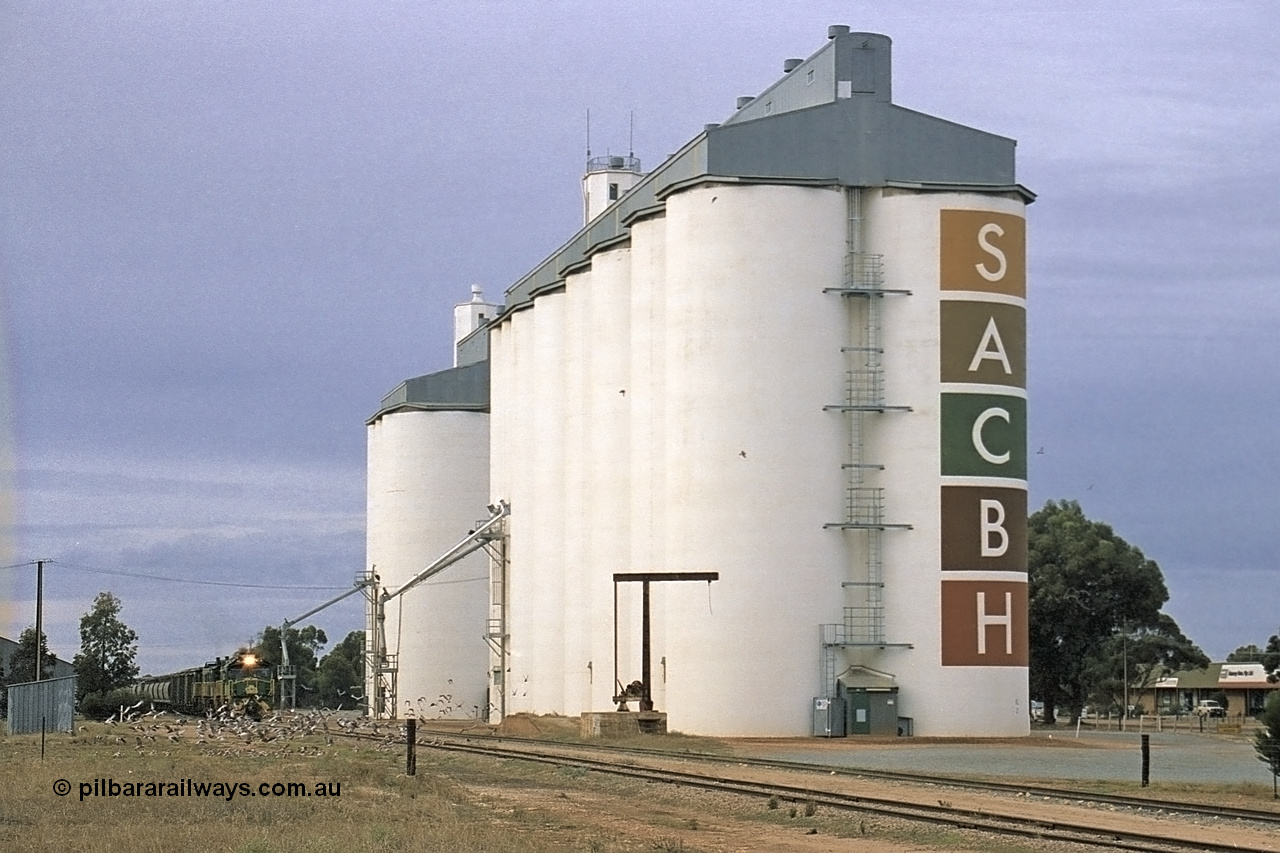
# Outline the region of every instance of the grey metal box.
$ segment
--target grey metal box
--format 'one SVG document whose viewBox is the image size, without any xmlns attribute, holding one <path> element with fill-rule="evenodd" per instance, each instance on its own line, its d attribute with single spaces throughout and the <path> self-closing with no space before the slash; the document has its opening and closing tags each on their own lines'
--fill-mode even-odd
<svg viewBox="0 0 1280 853">
<path fill-rule="evenodd" d="M 814 697 L 812 709 L 813 735 L 821 737 L 845 737 L 845 703 L 843 699 L 832 697 Z"/>
</svg>

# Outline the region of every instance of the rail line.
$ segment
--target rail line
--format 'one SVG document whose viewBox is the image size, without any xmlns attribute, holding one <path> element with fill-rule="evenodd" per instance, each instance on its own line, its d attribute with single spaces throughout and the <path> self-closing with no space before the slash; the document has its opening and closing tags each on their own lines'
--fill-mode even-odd
<svg viewBox="0 0 1280 853">
<path fill-rule="evenodd" d="M 640 765 L 570 754 L 574 751 L 599 749 L 621 755 L 641 755 L 650 759 L 671 761 L 704 760 L 778 770 L 818 772 L 829 775 L 889 777 L 881 774 L 797 763 L 734 759 L 726 756 L 576 744 L 556 744 L 530 739 L 462 735 L 455 732 L 419 729 L 418 747 L 435 750 L 524 761 L 585 770 L 640 780 L 759 797 L 775 797 L 792 803 L 803 804 L 1011 836 L 1146 853 L 1184 853 L 1189 850 L 1210 853 L 1278 853 L 1280 845 L 1252 846 L 1108 827 L 1074 821 L 1015 815 L 984 808 L 958 807 L 940 800 L 938 806 L 859 794 L 845 794 L 822 789 Z M 937 785 L 952 785 L 952 780 L 897 774 L 899 781 Z M 1133 798 L 1144 807 L 1176 813 L 1180 804 Z M 1080 792 L 1058 791 L 1052 796 L 1079 801 L 1093 796 Z M 1026 792 L 1028 787 L 997 783 L 989 790 Z M 388 742 L 388 737 L 344 732 L 343 736 Z M 974 780 L 962 780 L 968 788 L 981 789 L 988 785 Z M 1274 819 L 1275 813 L 1257 812 Z M 516 742 L 519 748 L 502 744 Z"/>
<path fill-rule="evenodd" d="M 915 784 L 946 786 L 980 791 L 1030 795 L 1074 802 L 1086 802 L 1183 815 L 1245 820 L 1280 826 L 1280 812 L 1210 804 L 1084 791 L 1040 785 L 969 779 L 950 776 L 744 757 L 698 752 L 687 752 L 585 743 L 581 744 L 556 744 L 561 747 L 602 753 L 640 755 L 663 759 L 683 759 L 784 770 L 897 781 Z M 485 742 L 508 743 L 546 747 L 548 741 L 506 736 L 484 736 Z M 419 727 L 419 733 L 439 737 L 469 739 L 457 732 Z"/>
<path fill-rule="evenodd" d="M 427 748 L 492 757 L 499 757 L 583 769 L 636 779 L 763 797 L 776 796 L 790 801 L 901 819 L 920 821 L 973 830 L 1131 851 L 1208 851 L 1212 853 L 1247 851 L 1274 853 L 1275 847 L 1250 847 L 1131 831 L 1060 820 L 1050 821 L 969 808 L 960 808 L 940 802 L 937 806 L 863 795 L 841 794 L 814 788 L 746 780 L 670 769 L 619 764 L 611 761 L 540 750 L 507 748 L 487 743 L 447 743 L 439 738 L 421 744 Z M 669 760 L 682 756 L 668 755 Z"/>
</svg>

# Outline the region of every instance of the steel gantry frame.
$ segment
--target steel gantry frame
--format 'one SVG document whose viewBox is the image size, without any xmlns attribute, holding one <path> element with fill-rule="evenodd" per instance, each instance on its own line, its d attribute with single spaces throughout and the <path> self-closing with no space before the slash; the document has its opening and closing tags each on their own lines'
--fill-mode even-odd
<svg viewBox="0 0 1280 853">
<path fill-rule="evenodd" d="M 372 598 L 374 640 L 372 653 L 375 676 L 375 695 L 371 697 L 370 714 L 376 718 L 394 717 L 397 706 L 398 676 L 398 654 L 388 652 L 385 633 L 385 616 L 387 603 L 405 593 L 478 550 L 489 547 L 496 537 L 505 537 L 503 521 L 510 513 L 510 506 L 504 500 L 488 507 L 491 516 L 480 523 L 457 543 L 399 587 L 395 589 L 380 589 L 377 575 L 372 573 L 374 594 Z"/>
<path fill-rule="evenodd" d="M 359 592 L 365 592 L 367 600 L 372 600 L 369 590 L 376 584 L 376 576 L 370 571 L 356 577 L 353 583 L 353 588 L 294 618 L 284 620 L 279 628 L 281 645 L 281 664 L 277 673 L 277 679 L 280 683 L 281 707 L 290 710 L 296 708 L 296 689 L 297 673 L 296 666 L 291 664 L 287 647 L 286 633 L 288 628 L 317 613 Z"/>
</svg>

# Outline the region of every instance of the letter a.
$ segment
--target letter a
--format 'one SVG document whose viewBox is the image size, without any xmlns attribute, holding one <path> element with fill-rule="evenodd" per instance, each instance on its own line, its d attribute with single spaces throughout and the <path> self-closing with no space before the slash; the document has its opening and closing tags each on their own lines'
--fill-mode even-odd
<svg viewBox="0 0 1280 853">
<path fill-rule="evenodd" d="M 978 347 L 968 368 L 968 372 L 974 372 L 981 366 L 981 362 L 988 359 L 1000 362 L 1006 375 L 1012 375 L 1011 366 L 994 317 L 991 317 Z M 994 343 L 994 350 L 990 348 Z"/>
<path fill-rule="evenodd" d="M 1002 503 L 997 500 L 984 499 L 980 501 L 981 557 L 1000 557 L 1006 553 L 1009 543 L 1009 534 L 1003 526 L 1005 519 L 1005 511 Z M 998 537 L 999 545 L 991 546 L 991 538 L 993 534 Z"/>
<path fill-rule="evenodd" d="M 994 223 L 988 223 L 979 229 L 977 238 L 980 248 L 994 257 L 999 262 L 995 272 L 988 271 L 984 264 L 975 264 L 975 268 L 980 275 L 989 282 L 995 282 L 1000 280 L 1005 276 L 1007 269 L 1007 262 L 1005 254 L 997 247 L 987 241 L 988 235 L 993 233 L 998 236 L 1004 236 L 1004 230 L 998 225 Z"/>
</svg>

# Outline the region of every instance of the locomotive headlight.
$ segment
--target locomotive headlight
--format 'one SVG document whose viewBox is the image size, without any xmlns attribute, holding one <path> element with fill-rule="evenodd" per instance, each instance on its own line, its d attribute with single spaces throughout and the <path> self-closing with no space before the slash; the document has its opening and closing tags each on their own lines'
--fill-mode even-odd
<svg viewBox="0 0 1280 853">
<path fill-rule="evenodd" d="M 242 665 L 245 667 L 250 668 L 256 665 L 257 661 L 256 655 L 251 654 L 245 654 L 242 659 Z"/>
</svg>

